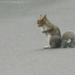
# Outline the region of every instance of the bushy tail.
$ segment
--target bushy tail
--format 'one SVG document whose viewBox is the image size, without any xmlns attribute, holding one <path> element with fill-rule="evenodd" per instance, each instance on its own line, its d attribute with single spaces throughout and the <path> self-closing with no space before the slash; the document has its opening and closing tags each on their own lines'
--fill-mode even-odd
<svg viewBox="0 0 75 75">
<path fill-rule="evenodd" d="M 64 48 L 69 48 L 67 47 L 71 48 L 75 48 L 75 33 L 73 32 L 65 32 L 62 36 L 61 47 Z"/>
</svg>

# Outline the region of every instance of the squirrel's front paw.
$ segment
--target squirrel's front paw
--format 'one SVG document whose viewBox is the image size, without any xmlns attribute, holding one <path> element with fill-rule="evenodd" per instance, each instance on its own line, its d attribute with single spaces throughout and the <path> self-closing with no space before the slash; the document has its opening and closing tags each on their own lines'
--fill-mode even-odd
<svg viewBox="0 0 75 75">
<path fill-rule="evenodd" d="M 42 33 L 45 33 L 46 31 L 47 30 L 43 30 Z"/>
</svg>

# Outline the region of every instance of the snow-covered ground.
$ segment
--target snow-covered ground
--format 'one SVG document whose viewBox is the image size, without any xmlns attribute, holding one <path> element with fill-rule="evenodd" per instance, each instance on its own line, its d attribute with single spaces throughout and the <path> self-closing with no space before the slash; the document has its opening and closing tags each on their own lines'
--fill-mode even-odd
<svg viewBox="0 0 75 75">
<path fill-rule="evenodd" d="M 75 0 L 20 0 L 22 1 L 18 0 L 14 1 L 10 0 L 0 0 L 0 75 L 75 75 L 75 49 L 73 48 L 69 49 L 43 49 L 43 45 L 44 46 L 47 44 L 45 35 L 41 33 L 40 29 L 41 28 L 37 27 L 36 21 L 40 14 L 44 15 L 45 14 L 46 14 L 49 20 L 60 28 L 62 34 L 68 30 L 75 31 Z"/>
</svg>

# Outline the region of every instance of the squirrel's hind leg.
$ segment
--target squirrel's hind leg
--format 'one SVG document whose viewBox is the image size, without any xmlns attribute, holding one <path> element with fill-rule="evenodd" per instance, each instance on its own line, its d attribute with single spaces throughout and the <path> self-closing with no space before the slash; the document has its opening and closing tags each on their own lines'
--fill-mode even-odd
<svg viewBox="0 0 75 75">
<path fill-rule="evenodd" d="M 59 48 L 61 45 L 61 38 L 58 36 L 53 36 L 55 37 L 51 37 L 50 44 L 52 48 Z"/>
</svg>

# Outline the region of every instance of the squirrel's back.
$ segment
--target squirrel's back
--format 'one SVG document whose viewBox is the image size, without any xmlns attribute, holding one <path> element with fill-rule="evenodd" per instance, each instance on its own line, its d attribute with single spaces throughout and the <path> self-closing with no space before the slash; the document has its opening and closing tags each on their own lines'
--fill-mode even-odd
<svg viewBox="0 0 75 75">
<path fill-rule="evenodd" d="M 54 33 L 53 34 L 61 37 L 61 33 L 59 28 L 55 25 L 53 27 L 53 31 L 52 30 L 51 34 Z"/>
</svg>

